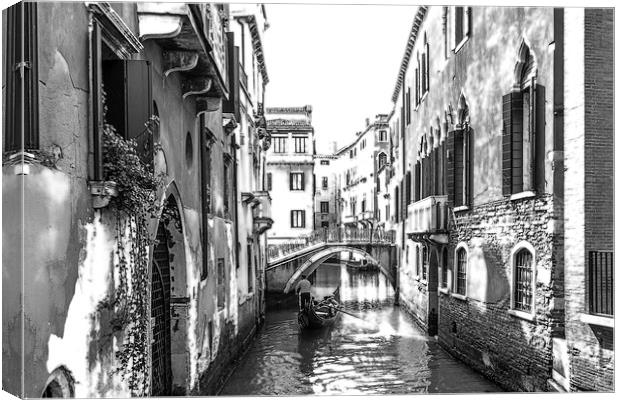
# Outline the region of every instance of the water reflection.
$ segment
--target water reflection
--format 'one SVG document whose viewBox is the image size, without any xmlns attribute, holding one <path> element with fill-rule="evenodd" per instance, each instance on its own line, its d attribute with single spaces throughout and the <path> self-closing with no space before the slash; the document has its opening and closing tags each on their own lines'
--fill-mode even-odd
<svg viewBox="0 0 620 400">
<path fill-rule="evenodd" d="M 296 310 L 278 310 L 268 312 L 266 323 L 245 358 L 224 387 L 222 394 L 237 395 L 353 394 L 401 394 L 419 392 L 440 392 L 445 393 L 499 391 L 497 387 L 448 355 L 432 340 L 423 335 L 407 315 L 393 304 L 394 292 L 386 277 L 377 272 L 360 272 L 339 264 L 326 264 L 319 267 L 309 278 L 313 283 L 313 294 L 317 299 L 329 295 L 340 285 L 341 301 L 360 318 L 342 314 L 331 328 L 313 331 L 299 331 L 296 320 Z"/>
</svg>

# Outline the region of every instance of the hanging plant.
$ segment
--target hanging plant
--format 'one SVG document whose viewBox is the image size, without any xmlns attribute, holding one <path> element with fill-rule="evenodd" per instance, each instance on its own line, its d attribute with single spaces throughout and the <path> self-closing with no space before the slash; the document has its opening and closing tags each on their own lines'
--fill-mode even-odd
<svg viewBox="0 0 620 400">
<path fill-rule="evenodd" d="M 113 332 L 124 332 L 123 343 L 115 355 L 119 366 L 113 373 L 119 374 L 127 383 L 132 396 L 143 396 L 149 393 L 149 374 L 148 357 L 150 344 L 148 331 L 149 327 L 148 302 L 149 286 L 149 259 L 148 250 L 153 241 L 149 238 L 148 221 L 159 214 L 159 207 L 157 203 L 157 189 L 162 186 L 163 179 L 154 175 L 153 167 L 143 162 L 138 154 L 136 141 L 122 138 L 112 125 L 106 123 L 103 127 L 103 159 L 104 179 L 115 183 L 119 195 L 111 200 L 110 207 L 115 214 L 116 247 L 114 261 L 115 275 L 119 281 L 115 283 L 115 292 L 99 303 L 99 310 L 108 310 L 113 314 L 110 323 Z M 158 121 L 157 117 L 152 117 L 145 125 L 145 131 L 141 134 L 152 135 Z M 104 115 L 106 110 L 104 101 Z"/>
</svg>

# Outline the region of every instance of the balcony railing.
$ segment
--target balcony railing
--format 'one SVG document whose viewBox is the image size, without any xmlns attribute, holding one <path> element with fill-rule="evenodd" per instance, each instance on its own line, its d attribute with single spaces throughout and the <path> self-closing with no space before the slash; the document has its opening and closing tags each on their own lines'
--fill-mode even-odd
<svg viewBox="0 0 620 400">
<path fill-rule="evenodd" d="M 613 251 L 590 251 L 589 255 L 588 276 L 589 310 L 591 314 L 608 315 L 610 316 L 614 314 L 613 306 L 613 292 L 614 288 L 613 283 Z"/>
<path fill-rule="evenodd" d="M 407 233 L 410 234 L 434 233 L 447 230 L 448 226 L 448 215 L 447 196 L 429 196 L 408 206 Z"/>
<path fill-rule="evenodd" d="M 298 237 L 287 242 L 275 245 L 269 245 L 268 252 L 269 261 L 284 257 L 305 248 L 320 244 L 394 244 L 395 236 L 393 231 L 386 232 L 382 230 L 370 229 L 330 228 L 332 229 L 319 229 L 312 232 L 310 234 Z"/>
</svg>

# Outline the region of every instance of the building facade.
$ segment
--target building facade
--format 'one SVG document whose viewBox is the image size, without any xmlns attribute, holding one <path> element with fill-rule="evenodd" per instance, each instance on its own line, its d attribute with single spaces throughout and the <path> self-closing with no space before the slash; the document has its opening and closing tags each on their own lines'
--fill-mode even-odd
<svg viewBox="0 0 620 400">
<path fill-rule="evenodd" d="M 274 224 L 268 235 L 270 247 L 310 234 L 314 229 L 314 197 L 316 186 L 314 171 L 314 157 L 315 153 L 314 138 L 314 129 L 312 125 L 312 107 L 308 105 L 301 107 L 274 107 L 266 109 L 267 129 L 271 136 L 272 144 L 266 155 L 266 190 L 270 193 L 273 200 L 272 208 Z"/>
<path fill-rule="evenodd" d="M 372 123 L 367 118 L 365 130 L 357 133 L 356 138 L 353 142 L 339 150 L 336 154 L 338 158 L 337 165 L 339 189 L 340 222 L 343 227 L 376 230 L 380 212 L 377 206 L 376 198 L 377 194 L 376 179 L 377 171 L 388 164 L 388 134 L 387 115 L 379 114 Z"/>
<path fill-rule="evenodd" d="M 419 7 L 413 22 L 392 100 L 390 153 L 394 156 L 391 177 L 386 176 L 393 211 L 381 221 L 395 229 L 402 252 L 398 283 L 399 301 L 447 350 L 512 391 L 611 390 L 613 370 L 611 287 L 613 258 L 611 224 L 601 223 L 599 229 L 588 229 L 584 221 L 610 221 L 614 209 L 608 197 L 599 195 L 611 188 L 610 175 L 611 153 L 599 153 L 596 161 L 583 155 L 610 144 L 613 136 L 605 126 L 605 107 L 611 107 L 611 82 L 603 78 L 612 64 L 610 39 L 611 14 L 609 10 L 583 11 L 543 8 Z M 567 46 L 582 46 L 576 57 L 586 62 L 567 61 L 564 56 Z M 569 237 L 582 247 L 563 246 Z M 603 107 L 593 107 L 596 98 Z"/>
<path fill-rule="evenodd" d="M 336 173 L 334 169 L 337 158 L 335 155 L 320 155 L 318 154 L 314 156 L 314 179 L 315 183 L 314 204 L 314 225 L 315 229 L 332 229 L 338 227 L 339 216 L 338 212 L 337 191 Z"/>
<path fill-rule="evenodd" d="M 264 167 L 264 152 L 269 146 L 261 111 L 267 77 L 260 39 L 266 26 L 264 8 L 241 11 L 233 17 L 228 4 L 92 3 L 19 3 L 3 12 L 3 45 L 5 49 L 3 87 L 4 142 L 3 147 L 3 390 L 23 397 L 119 397 L 216 393 L 234 358 L 238 356 L 264 314 L 261 295 L 270 202 L 262 183 Z M 256 62 L 235 69 L 239 47 Z M 245 40 L 230 27 L 234 19 L 247 34 Z M 248 82 L 239 78 L 241 71 L 248 75 Z"/>
</svg>

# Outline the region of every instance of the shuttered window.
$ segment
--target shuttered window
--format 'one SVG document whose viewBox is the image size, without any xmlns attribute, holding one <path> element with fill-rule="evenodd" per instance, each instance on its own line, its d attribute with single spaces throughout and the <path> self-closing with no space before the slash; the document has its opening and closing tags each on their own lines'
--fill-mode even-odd
<svg viewBox="0 0 620 400">
<path fill-rule="evenodd" d="M 290 190 L 293 191 L 301 191 L 305 190 L 305 174 L 302 172 L 297 172 L 293 173 L 290 173 Z"/>
<path fill-rule="evenodd" d="M 421 200 L 421 166 L 419 161 L 415 163 L 414 170 L 414 201 L 418 201 Z"/>
<path fill-rule="evenodd" d="M 428 263 L 428 250 L 427 246 L 423 246 L 422 251 L 422 279 L 425 280 L 427 279 Z"/>
<path fill-rule="evenodd" d="M 217 306 L 218 310 L 224 309 L 226 302 L 226 296 L 225 273 L 225 265 L 224 258 L 218 258 L 217 261 Z"/>
<path fill-rule="evenodd" d="M 442 256 L 442 267 L 441 282 L 441 286 L 443 287 L 447 287 L 448 283 L 448 252 L 446 248 L 444 248 Z"/>
<path fill-rule="evenodd" d="M 34 150 L 39 148 L 38 107 L 38 63 L 37 56 L 38 52 L 37 43 L 37 4 L 33 2 L 20 2 L 8 8 L 6 16 L 7 27 L 4 31 L 6 35 L 5 60 L 4 70 L 5 76 L 5 108 L 4 151 Z"/>
<path fill-rule="evenodd" d="M 305 226 L 305 210 L 291 210 L 291 227 L 294 228 L 304 228 Z"/>
<path fill-rule="evenodd" d="M 505 196 L 526 191 L 533 191 L 544 192 L 544 168 L 545 130 L 544 125 L 545 87 L 540 85 L 531 85 L 520 91 L 514 91 L 503 96 L 502 101 L 502 191 Z"/>
<path fill-rule="evenodd" d="M 272 173 L 267 173 L 266 177 L 267 179 L 267 191 L 271 191 L 272 189 Z"/>
<path fill-rule="evenodd" d="M 411 202 L 411 171 L 407 171 L 405 179 L 405 205 L 409 205 Z"/>
<path fill-rule="evenodd" d="M 447 152 L 447 165 L 446 178 L 448 199 L 455 207 L 464 206 L 468 206 L 471 204 L 473 177 L 473 133 L 471 129 L 467 128 L 449 132 L 446 142 Z"/>
</svg>

